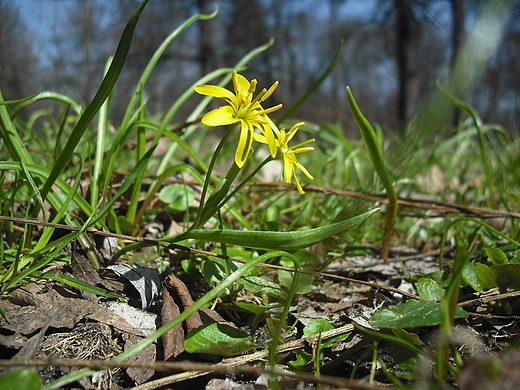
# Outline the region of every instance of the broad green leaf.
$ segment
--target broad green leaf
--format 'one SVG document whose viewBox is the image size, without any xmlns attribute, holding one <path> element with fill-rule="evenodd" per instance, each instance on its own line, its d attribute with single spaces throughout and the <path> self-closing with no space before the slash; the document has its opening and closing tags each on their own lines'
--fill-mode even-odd
<svg viewBox="0 0 520 390">
<path fill-rule="evenodd" d="M 406 330 L 402 329 L 392 329 L 392 331 L 395 336 L 407 341 L 415 345 L 419 345 L 419 346 L 423 344 L 418 335 L 414 333 L 407 332 Z"/>
<path fill-rule="evenodd" d="M 312 321 L 303 329 L 303 333 L 306 337 L 314 335 L 330 330 L 335 329 L 335 326 L 329 321 L 325 319 L 317 319 Z M 342 334 L 332 338 L 325 340 L 321 342 L 323 347 L 330 347 L 334 342 L 343 340 L 347 338 L 350 333 L 345 333 L 347 334 Z"/>
<path fill-rule="evenodd" d="M 13 371 L 0 375 L 0 389 L 5 390 L 39 390 L 41 386 L 41 381 L 37 371 L 28 369 L 23 369 L 19 370 Z"/>
<path fill-rule="evenodd" d="M 249 303 L 245 302 L 235 302 L 236 305 L 242 309 L 248 311 L 257 315 L 263 314 L 265 311 L 269 310 L 269 306 L 263 306 Z"/>
<path fill-rule="evenodd" d="M 377 311 L 372 317 L 369 322 L 373 327 L 382 328 L 387 328 L 396 329 L 438 325 L 441 320 L 441 306 L 439 302 L 430 302 L 414 300 L 409 301 L 387 308 L 383 308 Z M 465 317 L 469 314 L 458 306 L 455 313 L 455 318 L 461 318 Z"/>
<path fill-rule="evenodd" d="M 281 288 L 281 286 L 273 282 L 258 276 L 247 276 L 240 279 L 240 281 L 244 286 L 245 289 L 255 294 L 260 293 L 264 293 L 273 297 L 282 298 L 286 297 L 286 291 Z"/>
<path fill-rule="evenodd" d="M 518 207 L 520 207 L 520 196 L 516 194 L 512 193 L 510 193 L 509 196 L 513 202 L 515 202 Z"/>
<path fill-rule="evenodd" d="M 184 345 L 185 350 L 190 353 L 203 353 L 219 355 L 229 357 L 239 355 L 257 347 L 258 345 L 251 341 L 251 338 L 247 336 L 237 329 L 224 324 L 212 323 L 198 328 L 191 331 L 186 338 Z"/>
<path fill-rule="evenodd" d="M 305 337 L 307 337 L 321 333 L 330 330 L 335 329 L 334 325 L 329 321 L 325 319 L 317 319 L 312 321 L 303 329 L 303 333 Z"/>
<path fill-rule="evenodd" d="M 296 357 L 296 360 L 291 361 L 287 362 L 293 367 L 298 370 L 302 370 L 304 369 L 312 362 L 313 358 L 312 354 L 306 352 L 302 350 L 297 350 L 295 353 Z"/>
<path fill-rule="evenodd" d="M 477 268 L 478 263 L 470 263 L 465 266 L 462 272 L 462 277 L 465 282 L 469 285 L 476 291 L 483 291 L 484 289 L 480 281 L 480 278 L 478 273 Z"/>
<path fill-rule="evenodd" d="M 421 278 L 417 283 L 417 290 L 419 295 L 423 298 L 434 301 L 438 301 L 444 296 L 444 291 L 435 280 L 428 278 Z"/>
<path fill-rule="evenodd" d="M 485 252 L 489 259 L 491 263 L 495 265 L 504 264 L 508 263 L 508 260 L 505 254 L 501 249 L 494 247 L 487 247 L 489 248 L 485 248 Z"/>
<path fill-rule="evenodd" d="M 227 277 L 225 269 L 224 259 L 215 258 L 211 258 L 211 260 L 207 260 L 203 262 L 201 268 L 201 272 L 204 278 L 208 284 L 213 285 L 220 282 Z M 233 272 L 237 270 L 242 263 L 234 261 L 230 261 L 229 264 L 230 270 Z"/>
<path fill-rule="evenodd" d="M 483 290 L 486 290 L 497 287 L 496 279 L 495 274 L 490 267 L 482 263 L 478 263 L 476 266 L 476 270 L 478 275 L 478 281 L 481 286 Z"/>
<path fill-rule="evenodd" d="M 187 210 L 195 198 L 195 193 L 192 188 L 182 184 L 172 184 L 162 188 L 158 195 L 160 200 L 165 203 L 169 205 L 173 210 L 178 211 L 183 211 Z"/>
<path fill-rule="evenodd" d="M 451 280 L 450 276 L 451 276 L 448 272 L 444 270 L 440 270 L 425 274 L 422 274 L 412 275 L 410 279 L 413 281 L 418 281 L 423 278 L 426 278 L 434 280 L 441 288 L 445 288 L 449 287 L 449 283 Z"/>
<path fill-rule="evenodd" d="M 108 226 L 112 231 L 118 231 L 117 227 L 118 227 L 122 234 L 127 234 L 131 232 L 138 227 L 138 225 L 130 221 L 123 215 L 118 215 L 115 219 L 110 216 L 109 215 Z"/>
<path fill-rule="evenodd" d="M 293 253 L 299 259 L 301 269 L 309 270 L 313 270 L 320 265 L 318 257 L 306 250 L 300 250 Z M 313 282 L 315 277 L 311 274 L 302 273 L 299 277 L 295 293 L 304 294 L 310 292 L 312 289 Z M 284 287 L 289 288 L 293 280 L 294 272 L 291 271 L 279 270 L 279 281 Z M 286 267 L 294 267 L 293 262 L 286 258 L 280 259 L 280 265 Z"/>
<path fill-rule="evenodd" d="M 502 264 L 496 265 L 489 267 L 494 274 L 497 285 L 501 291 L 505 291 L 508 288 L 516 289 L 520 289 L 520 263 L 515 263 L 511 264 Z"/>
</svg>

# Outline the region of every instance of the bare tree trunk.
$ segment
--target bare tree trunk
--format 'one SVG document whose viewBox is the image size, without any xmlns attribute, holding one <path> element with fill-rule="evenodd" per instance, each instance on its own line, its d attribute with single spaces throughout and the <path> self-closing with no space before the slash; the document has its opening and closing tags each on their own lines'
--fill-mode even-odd
<svg viewBox="0 0 520 390">
<path fill-rule="evenodd" d="M 396 52 L 399 90 L 398 90 L 397 113 L 398 121 L 400 126 L 404 125 L 408 119 L 409 103 L 408 97 L 410 92 L 410 84 L 411 66 L 410 49 L 413 31 L 413 15 L 411 7 L 413 0 L 396 0 L 396 9 L 397 13 L 395 29 L 396 37 Z"/>
<path fill-rule="evenodd" d="M 215 25 L 212 19 L 204 21 L 200 21 L 198 25 L 200 29 L 200 45 L 199 60 L 203 76 L 206 74 L 217 68 L 217 61 L 215 53 L 215 46 L 214 42 L 215 32 Z M 205 14 L 209 14 L 214 11 L 213 0 L 197 0 L 200 13 Z"/>
<path fill-rule="evenodd" d="M 465 13 L 464 0 L 451 0 L 452 15 L 453 19 L 452 38 L 452 43 L 453 49 L 450 67 L 450 72 L 453 73 L 455 69 L 456 62 L 462 50 L 465 37 Z M 451 85 L 455 88 L 453 92 L 462 99 L 464 99 L 466 93 L 456 80 L 452 80 Z M 457 126 L 460 116 L 459 110 L 454 110 L 452 122 L 453 126 Z"/>
<path fill-rule="evenodd" d="M 290 71 L 289 67 L 290 65 L 288 48 L 287 43 L 287 32 L 286 25 L 287 21 L 284 17 L 284 13 L 283 11 L 285 0 L 274 0 L 273 5 L 273 13 L 275 17 L 275 44 L 274 49 L 278 58 L 278 75 L 277 79 L 280 81 L 280 85 L 277 89 L 277 94 L 279 94 L 280 101 L 285 102 L 290 102 Z"/>
<path fill-rule="evenodd" d="M 341 82 L 341 66 L 336 66 L 333 71 L 333 82 L 331 94 L 333 109 L 334 110 L 333 114 L 335 120 L 339 121 L 341 118 L 343 110 L 343 106 L 341 97 L 343 96 L 344 89 Z M 332 53 L 339 44 L 340 40 L 339 21 L 338 22 L 339 12 L 339 6 L 342 0 L 330 0 L 330 25 L 331 43 Z"/>
<path fill-rule="evenodd" d="M 465 9 L 464 0 L 451 0 L 451 4 L 453 21 L 452 39 L 453 51 L 451 61 L 451 66 L 453 67 L 457 56 L 461 49 L 464 41 L 465 31 Z"/>
<path fill-rule="evenodd" d="M 93 63 L 92 52 L 92 41 L 93 37 L 91 16 L 91 10 L 87 0 L 82 0 L 83 16 L 83 33 L 80 39 L 84 39 L 85 53 L 85 60 L 84 64 L 86 68 L 86 74 L 87 78 L 84 87 L 83 98 L 84 102 L 89 102 L 92 97 L 91 95 L 93 79 L 94 79 Z"/>
</svg>

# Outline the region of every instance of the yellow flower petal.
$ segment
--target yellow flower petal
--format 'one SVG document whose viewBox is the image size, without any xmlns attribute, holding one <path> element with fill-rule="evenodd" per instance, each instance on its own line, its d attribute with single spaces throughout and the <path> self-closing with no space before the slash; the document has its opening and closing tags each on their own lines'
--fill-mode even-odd
<svg viewBox="0 0 520 390">
<path fill-rule="evenodd" d="M 302 195 L 306 192 L 304 191 L 303 191 L 302 187 L 299 181 L 295 175 L 295 181 L 299 194 Z"/>
<path fill-rule="evenodd" d="M 253 136 L 254 141 L 262 143 L 267 144 L 267 141 L 264 135 L 255 132 L 254 131 Z"/>
<path fill-rule="evenodd" d="M 293 153 L 301 153 L 311 151 L 315 150 L 314 149 L 313 147 L 303 147 L 305 148 L 300 148 L 293 150 Z"/>
<path fill-rule="evenodd" d="M 243 76 L 239 74 L 235 71 L 233 75 L 233 82 L 236 96 L 241 98 L 242 103 L 250 103 L 251 101 L 252 93 L 255 91 L 250 91 L 252 84 Z M 256 88 L 256 81 L 254 84 Z M 256 80 L 252 80 L 252 82 L 254 81 Z"/>
<path fill-rule="evenodd" d="M 283 170 L 283 179 L 285 183 L 289 183 L 291 181 L 294 171 L 294 167 L 293 162 L 289 154 L 284 154 L 283 157 L 283 163 L 284 161 Z"/>
<path fill-rule="evenodd" d="M 264 101 L 270 97 L 276 89 L 279 83 L 280 82 L 276 81 L 262 97 L 261 100 Z"/>
<path fill-rule="evenodd" d="M 266 124 L 262 126 L 262 132 L 266 141 L 268 145 L 271 157 L 276 157 L 277 151 L 277 145 L 273 130 L 269 124 Z"/>
<path fill-rule="evenodd" d="M 232 101 L 237 98 L 232 92 L 225 88 L 215 85 L 198 85 L 194 87 L 194 88 L 197 93 L 223 99 L 227 101 Z"/>
<path fill-rule="evenodd" d="M 297 162 L 295 164 L 297 168 L 299 168 L 309 179 L 313 179 L 313 177 L 307 170 L 303 165 Z"/>
<path fill-rule="evenodd" d="M 234 110 L 229 106 L 223 106 L 206 113 L 203 117 L 201 121 L 205 126 L 213 127 L 216 126 L 229 125 L 238 122 L 239 120 L 234 114 Z"/>
<path fill-rule="evenodd" d="M 247 122 L 242 121 L 242 126 L 238 145 L 235 156 L 235 162 L 238 167 L 241 168 L 243 167 L 251 150 L 252 143 L 253 139 L 253 129 L 248 126 Z"/>
</svg>

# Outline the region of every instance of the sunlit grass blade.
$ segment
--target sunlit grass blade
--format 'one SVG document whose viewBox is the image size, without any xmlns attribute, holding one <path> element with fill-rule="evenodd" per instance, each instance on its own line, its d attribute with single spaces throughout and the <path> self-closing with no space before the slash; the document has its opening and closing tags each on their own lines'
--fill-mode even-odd
<svg viewBox="0 0 520 390">
<path fill-rule="evenodd" d="M 36 95 L 27 98 L 14 101 L 8 101 L 0 104 L 4 104 L 8 105 L 15 104 L 20 104 L 13 109 L 11 116 L 14 117 L 25 107 L 30 104 L 40 101 L 45 100 L 52 100 L 60 102 L 70 106 L 77 115 L 81 115 L 83 110 L 81 106 L 70 97 L 56 92 L 46 91 L 48 92 L 42 92 Z"/>
<path fill-rule="evenodd" d="M 25 169 L 33 175 L 44 180 L 48 178 L 51 172 L 49 169 L 32 164 L 26 164 Z M 93 210 L 88 202 L 78 193 L 72 192 L 74 195 L 73 200 L 80 209 L 88 215 L 92 214 Z M 22 171 L 22 167 L 20 163 L 16 162 L 8 162 L 0 161 L 0 170 L 11 171 Z M 69 194 L 72 190 L 70 185 L 62 179 L 58 178 L 55 183 L 56 187 L 65 194 Z M 49 200 L 55 209 L 58 210 L 63 206 L 63 199 L 59 197 L 56 193 L 51 193 L 49 196 Z"/>
<path fill-rule="evenodd" d="M 69 211 L 69 206 L 78 190 L 79 186 L 81 182 L 81 173 L 85 165 L 81 164 L 78 170 L 79 174 L 78 174 L 74 183 L 71 187 L 69 192 L 65 193 L 66 196 L 62 204 L 60 209 L 58 209 L 56 214 L 53 219 L 52 223 L 59 223 Z M 44 247 L 48 243 L 51 236 L 56 229 L 52 227 L 47 227 L 41 235 L 36 245 L 34 246 L 33 251 L 37 251 Z"/>
<path fill-rule="evenodd" d="M 4 101 L 2 94 L 0 90 L 0 135 L 13 161 L 22 162 L 27 165 L 34 163 L 17 131 L 13 122 L 8 112 L 6 105 L 2 104 Z"/>
<path fill-rule="evenodd" d="M 214 18 L 217 14 L 218 10 L 215 10 L 212 14 L 208 15 L 198 14 L 194 15 L 188 19 L 172 32 L 162 43 L 151 58 L 136 85 L 137 86 L 127 107 L 122 123 L 122 127 L 128 126 L 133 111 L 145 85 L 157 63 L 171 43 L 176 38 L 188 27 L 198 20 L 206 20 Z"/>
<path fill-rule="evenodd" d="M 41 192 L 44 199 L 46 198 L 52 186 L 68 163 L 75 149 L 92 120 L 113 89 L 125 63 L 131 44 L 137 22 L 148 0 L 144 0 L 133 15 L 127 24 L 124 30 L 110 67 L 94 97 L 80 117 L 68 140 L 66 145 L 55 163 L 50 175 L 43 187 Z"/>
<path fill-rule="evenodd" d="M 91 224 L 94 225 L 98 221 L 102 219 L 112 208 L 114 204 L 124 193 L 130 189 L 140 175 L 142 171 L 146 168 L 151 157 L 155 149 L 155 146 L 148 150 L 145 154 L 137 164 L 131 171 L 120 187 L 116 194 L 106 203 L 102 210 L 95 214 L 97 215 L 93 218 Z"/>
<path fill-rule="evenodd" d="M 396 220 L 398 208 L 398 198 L 394 186 L 393 181 L 388 171 L 374 130 L 370 124 L 362 114 L 348 86 L 347 91 L 350 107 L 361 133 L 362 137 L 375 170 L 379 177 L 386 191 L 389 202 L 386 217 L 386 222 L 385 231 L 381 253 L 381 258 L 384 259 L 388 258 L 394 226 Z"/>
<path fill-rule="evenodd" d="M 57 272 L 50 272 L 41 275 L 40 277 L 43 279 L 51 279 L 56 281 L 61 282 L 75 288 L 100 296 L 117 299 L 125 301 L 127 299 L 124 295 L 112 292 L 103 288 L 96 286 L 90 284 L 77 279 L 69 275 Z"/>
<path fill-rule="evenodd" d="M 107 131 L 108 115 L 112 94 L 109 94 L 108 98 L 102 105 L 98 114 L 96 130 L 96 144 L 91 178 L 90 183 L 90 189 L 91 205 L 93 208 L 100 198 L 100 193 L 99 186 L 102 180 L 102 172 L 105 164 L 104 155 L 106 144 Z M 111 57 L 106 64 L 105 75 L 108 71 L 113 58 Z"/>
</svg>

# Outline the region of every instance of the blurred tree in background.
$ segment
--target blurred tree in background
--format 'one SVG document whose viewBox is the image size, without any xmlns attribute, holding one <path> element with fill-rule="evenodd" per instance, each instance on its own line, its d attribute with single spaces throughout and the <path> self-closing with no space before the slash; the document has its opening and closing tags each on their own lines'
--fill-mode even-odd
<svg viewBox="0 0 520 390">
<path fill-rule="evenodd" d="M 0 88 L 5 98 L 19 98 L 35 92 L 32 86 L 34 82 L 36 58 L 33 53 L 30 33 L 24 27 L 20 20 L 18 10 L 8 1 L 4 0 L 0 0 Z"/>
<path fill-rule="evenodd" d="M 293 115 L 299 119 L 319 123 L 340 121 L 357 134 L 350 118 L 344 88 L 349 84 L 366 116 L 373 122 L 395 130 L 404 128 L 436 90 L 435 80 L 453 86 L 452 91 L 475 106 L 485 121 L 497 121 L 513 131 L 520 123 L 518 104 L 520 84 L 517 80 L 520 51 L 520 0 L 218 0 L 151 0 L 139 21 L 133 45 L 113 102 L 114 120 L 120 117 L 138 78 L 148 61 L 162 41 L 189 16 L 199 12 L 210 13 L 218 6 L 219 14 L 215 19 L 198 23 L 185 31 L 169 48 L 158 64 L 145 88 L 148 109 L 152 114 L 165 112 L 182 93 L 201 76 L 218 67 L 231 67 L 247 52 L 274 37 L 275 45 L 255 61 L 244 74 L 259 79 L 259 86 L 269 86 L 276 79 L 281 84 L 272 100 L 288 106 L 298 99 L 328 65 L 342 40 L 344 44 L 342 56 L 333 73 L 313 96 Z M 24 8 L 24 1 L 0 1 L 0 55 L 1 87 L 6 99 L 18 99 L 46 89 L 64 92 L 81 102 L 86 103 L 98 86 L 107 60 L 114 51 L 125 23 L 138 4 L 139 0 L 120 0 L 109 2 L 98 0 L 47 1 L 44 6 L 55 11 L 38 13 L 43 22 L 47 18 L 48 35 L 44 38 L 38 36 L 33 29 L 21 23 L 20 14 L 27 20 L 37 11 Z M 483 47 L 492 47 L 493 51 L 484 62 L 467 63 L 468 83 L 458 81 L 465 67 L 463 54 L 470 34 L 478 33 L 476 26 L 484 9 L 492 4 L 508 10 L 499 20 L 496 35 L 482 36 Z M 452 125 L 454 109 L 451 113 L 439 126 Z M 460 55 L 458 70 L 450 73 Z"/>
</svg>

